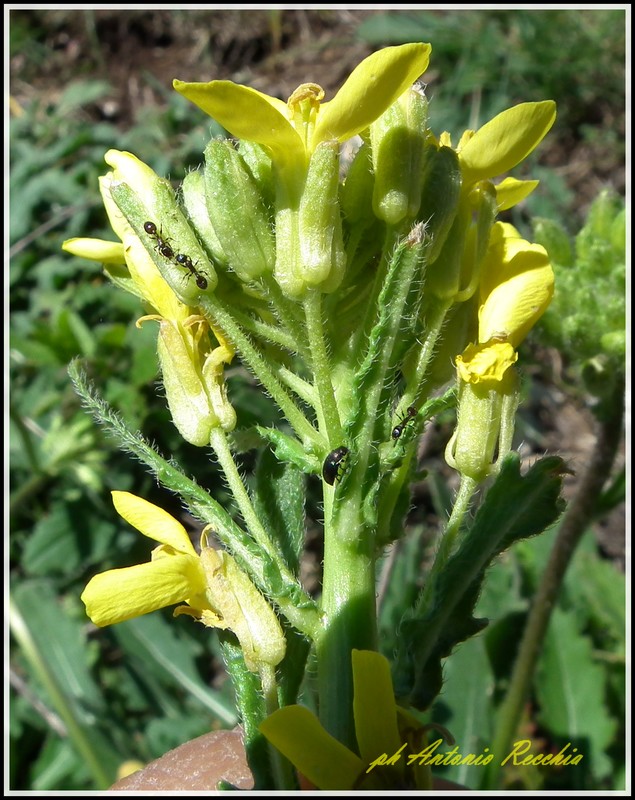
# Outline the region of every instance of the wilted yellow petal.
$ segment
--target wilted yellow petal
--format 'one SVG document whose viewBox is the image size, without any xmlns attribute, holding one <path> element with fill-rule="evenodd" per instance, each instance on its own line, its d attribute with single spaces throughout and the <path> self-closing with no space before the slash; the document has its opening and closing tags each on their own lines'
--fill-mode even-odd
<svg viewBox="0 0 635 800">
<path fill-rule="evenodd" d="M 118 513 L 135 528 L 149 538 L 171 547 L 178 552 L 198 556 L 185 529 L 176 519 L 159 507 L 145 500 L 130 493 L 121 491 L 112 491 L 113 503 Z"/>
<path fill-rule="evenodd" d="M 456 358 L 457 371 L 460 377 L 465 383 L 478 384 L 498 383 L 502 381 L 507 371 L 517 360 L 518 356 L 510 342 L 494 342 L 488 344 L 468 345 L 463 353 Z"/>
<path fill-rule="evenodd" d="M 326 731 L 312 712 L 300 705 L 293 705 L 277 710 L 263 721 L 259 728 L 266 738 L 314 785 L 322 790 L 343 790 L 352 788 L 365 767 L 361 759 L 349 750 Z"/>
</svg>

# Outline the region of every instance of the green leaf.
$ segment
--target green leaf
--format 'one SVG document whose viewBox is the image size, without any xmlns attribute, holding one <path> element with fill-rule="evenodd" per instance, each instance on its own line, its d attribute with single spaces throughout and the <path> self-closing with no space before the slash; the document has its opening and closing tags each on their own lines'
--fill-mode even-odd
<svg viewBox="0 0 635 800">
<path fill-rule="evenodd" d="M 268 428 L 257 425 L 256 429 L 262 438 L 273 445 L 273 449 L 276 456 L 281 462 L 290 462 L 306 473 L 313 474 L 319 472 L 321 464 L 312 454 L 307 453 L 303 445 L 295 438 L 283 432 L 276 428 Z"/>
<path fill-rule="evenodd" d="M 85 646 L 84 622 L 72 619 L 65 613 L 49 582 L 41 580 L 29 580 L 15 587 L 13 598 L 23 620 L 27 625 L 38 656 L 63 690 L 66 700 L 72 708 L 73 713 L 84 725 L 94 725 L 98 716 L 105 711 L 103 698 L 88 669 Z"/>
<path fill-rule="evenodd" d="M 535 687 L 540 706 L 539 720 L 541 724 L 556 737 L 577 747 L 584 757 L 590 759 L 594 775 L 599 778 L 608 776 L 612 763 L 606 753 L 616 731 L 617 724 L 610 716 L 606 707 L 606 683 L 604 669 L 594 661 L 592 642 L 578 630 L 575 614 L 556 609 L 551 619 L 542 656 L 538 665 Z"/>
<path fill-rule="evenodd" d="M 200 653 L 200 647 L 191 639 L 177 633 L 175 627 L 159 614 L 151 614 L 119 624 L 113 630 L 116 637 L 131 659 L 138 662 L 142 666 L 142 670 L 153 674 L 160 679 L 163 684 L 172 688 L 177 687 L 187 692 L 204 707 L 208 709 L 225 725 L 232 726 L 236 721 L 235 711 L 224 697 L 209 688 L 202 680 L 196 665 L 196 658 Z"/>
<path fill-rule="evenodd" d="M 254 499 L 257 512 L 261 521 L 279 547 L 288 566 L 296 576 L 299 571 L 300 557 L 304 548 L 305 520 L 305 479 L 303 473 L 293 464 L 283 464 L 267 449 L 261 453 L 256 471 L 256 489 Z"/>
<path fill-rule="evenodd" d="M 444 670 L 445 685 L 443 694 L 433 708 L 433 719 L 448 729 L 458 744 L 460 752 L 479 754 L 491 744 L 493 724 L 491 699 L 493 695 L 495 682 L 485 645 L 484 637 L 480 636 L 463 643 L 446 663 Z M 460 765 L 442 771 L 443 778 L 468 786 L 473 786 L 481 768 L 468 765 Z"/>
<path fill-rule="evenodd" d="M 425 709 L 442 687 L 442 660 L 450 654 L 455 645 L 473 635 L 487 625 L 487 620 L 473 618 L 473 614 L 487 567 L 494 558 L 518 540 L 538 534 L 555 521 L 561 510 L 560 496 L 563 462 L 559 457 L 545 458 L 535 463 L 524 476 L 520 474 L 518 454 L 512 453 L 504 460 L 500 473 L 490 489 L 471 526 L 462 535 L 462 542 L 423 597 L 421 602 L 401 624 L 399 646 L 394 664 L 396 696 L 405 697 L 416 708 Z"/>
<path fill-rule="evenodd" d="M 31 535 L 26 542 L 23 555 L 23 567 L 28 575 L 35 576 L 68 575 L 77 570 L 86 560 L 86 554 L 90 553 L 90 563 L 97 563 L 107 555 L 117 532 L 116 527 L 105 519 L 94 517 L 84 503 L 67 502 L 53 505 L 51 513 L 39 519 Z"/>
</svg>

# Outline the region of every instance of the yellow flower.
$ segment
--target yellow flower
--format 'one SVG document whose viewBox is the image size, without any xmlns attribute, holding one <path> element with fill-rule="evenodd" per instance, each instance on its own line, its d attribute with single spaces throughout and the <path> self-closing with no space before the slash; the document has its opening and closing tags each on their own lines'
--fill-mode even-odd
<svg viewBox="0 0 635 800">
<path fill-rule="evenodd" d="M 541 246 L 524 240 L 512 225 L 498 222 L 493 226 L 487 251 L 481 267 L 478 321 L 478 342 L 467 346 L 456 359 L 459 382 L 459 395 L 457 427 L 446 449 L 446 460 L 453 468 L 479 482 L 492 473 L 494 453 L 498 450 L 497 465 L 511 448 L 515 415 L 519 397 L 516 374 L 513 367 L 518 357 L 516 348 L 548 307 L 554 292 L 554 274 L 546 250 Z"/>
<path fill-rule="evenodd" d="M 431 48 L 429 44 L 418 43 L 385 48 L 369 56 L 354 69 L 332 101 L 323 102 L 324 90 L 316 83 L 304 83 L 293 92 L 287 103 L 248 87 L 220 80 L 203 83 L 187 83 L 175 79 L 174 88 L 225 127 L 232 136 L 261 144 L 269 149 L 274 163 L 291 182 L 301 180 L 306 171 L 310 157 L 321 142 L 337 140 L 341 142 L 354 136 L 369 127 L 427 68 Z"/>
<path fill-rule="evenodd" d="M 189 306 L 180 301 L 159 271 L 146 247 L 120 210 L 112 197 L 111 188 L 122 181 L 132 187 L 150 216 L 160 219 L 156 206 L 156 186 L 160 179 L 150 168 L 132 154 L 110 149 L 104 159 L 114 169 L 100 179 L 100 191 L 113 231 L 121 238 L 121 243 L 89 239 L 77 239 L 64 242 L 63 249 L 76 255 L 112 264 L 125 262 L 129 270 L 131 282 L 128 288 L 148 303 L 156 313 L 141 317 L 136 326 L 149 318 L 160 322 L 158 349 L 167 400 L 174 423 L 185 440 L 196 446 L 209 445 L 211 429 L 218 426 L 231 431 L 236 423 L 235 411 L 227 399 L 222 366 L 231 362 L 235 352 L 219 331 L 215 334 L 220 346 L 212 348 L 209 336 L 210 325 Z"/>
<path fill-rule="evenodd" d="M 254 672 L 261 663 L 275 666 L 284 658 L 285 640 L 277 618 L 265 599 L 228 554 L 208 547 L 205 534 L 202 538 L 201 555 L 197 553 L 184 527 L 168 513 L 147 501 L 126 492 L 112 491 L 113 501 L 119 514 L 144 535 L 161 544 L 153 550 L 150 563 L 105 572 L 91 578 L 82 595 L 88 615 L 97 626 L 112 625 L 181 602 L 188 604 L 175 609 L 175 616 L 184 613 L 195 617 L 208 626 L 231 630 L 237 637 L 242 648 L 247 667 Z"/>
<path fill-rule="evenodd" d="M 325 730 L 312 712 L 300 705 L 287 706 L 276 711 L 262 722 L 259 730 L 317 789 L 326 790 L 401 788 L 430 788 L 430 769 L 415 764 L 408 767 L 404 752 L 408 755 L 407 744 L 415 742 L 417 752 L 426 730 L 411 715 L 396 705 L 388 659 L 374 651 L 352 650 L 352 661 L 354 692 L 354 718 L 359 755 L 348 749 Z M 400 753 L 400 757 L 383 767 L 387 760 L 381 757 Z"/>
<path fill-rule="evenodd" d="M 546 250 L 542 246 L 525 241 L 511 224 L 499 223 L 494 224 L 490 237 L 489 246 L 482 265 L 480 279 L 479 342 L 483 343 L 495 339 L 504 339 L 517 347 L 548 307 L 554 293 L 554 273 Z"/>
</svg>

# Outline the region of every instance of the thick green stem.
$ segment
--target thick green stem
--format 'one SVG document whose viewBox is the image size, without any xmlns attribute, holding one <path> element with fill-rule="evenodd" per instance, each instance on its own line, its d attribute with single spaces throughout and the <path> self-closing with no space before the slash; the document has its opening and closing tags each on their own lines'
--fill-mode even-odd
<svg viewBox="0 0 635 800">
<path fill-rule="evenodd" d="M 342 442 L 342 431 L 341 422 L 333 388 L 331 363 L 326 347 L 322 314 L 321 292 L 317 290 L 312 290 L 307 293 L 304 303 L 307 329 L 311 351 L 311 364 L 313 369 L 314 381 L 318 391 L 325 430 L 325 434 L 330 446 L 339 446 Z"/>
<path fill-rule="evenodd" d="M 343 504 L 336 516 L 328 516 L 325 522 L 324 576 L 322 602 L 324 633 L 317 646 L 320 706 L 319 713 L 322 725 L 341 742 L 355 751 L 356 745 L 353 717 L 353 683 L 351 655 L 353 649 L 377 649 L 374 540 L 372 536 L 363 537 L 364 527 L 361 517 L 362 495 L 359 487 Z M 348 483 L 359 486 L 361 482 L 352 474 Z M 338 490 L 325 487 L 325 491 L 332 492 Z"/>
<path fill-rule="evenodd" d="M 491 750 L 496 753 L 508 752 L 515 732 L 518 728 L 524 704 L 530 690 L 532 679 L 548 627 L 566 571 L 572 559 L 575 549 L 593 517 L 602 489 L 610 473 L 621 439 L 624 406 L 623 383 L 618 382 L 608 418 L 600 425 L 591 459 L 574 496 L 567 509 L 532 604 L 517 655 L 506 695 L 497 718 L 497 726 Z M 485 788 L 496 788 L 500 771 L 500 760 L 494 759 L 485 772 L 484 783 Z"/>
</svg>

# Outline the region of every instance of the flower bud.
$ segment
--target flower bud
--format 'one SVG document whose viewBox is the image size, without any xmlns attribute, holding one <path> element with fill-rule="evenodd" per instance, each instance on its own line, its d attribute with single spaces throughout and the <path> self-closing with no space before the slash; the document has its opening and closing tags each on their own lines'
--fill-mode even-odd
<svg viewBox="0 0 635 800">
<path fill-rule="evenodd" d="M 260 664 L 275 666 L 285 657 L 286 641 L 279 622 L 272 608 L 247 576 L 228 553 L 206 546 L 202 541 L 201 560 L 207 583 L 206 596 L 207 608 L 195 610 L 184 607 L 176 608 L 175 615 L 186 613 L 196 616 L 205 624 L 231 630 L 236 636 L 241 647 L 247 668 L 256 673 Z"/>
<path fill-rule="evenodd" d="M 223 251 L 226 255 L 230 267 L 243 282 L 250 282 L 273 270 L 275 259 L 275 246 L 271 220 L 255 180 L 242 157 L 228 140 L 211 140 L 205 151 L 206 162 L 204 172 L 207 211 Z"/>
<path fill-rule="evenodd" d="M 208 213 L 205 191 L 205 181 L 201 171 L 193 170 L 186 175 L 181 186 L 183 203 L 191 224 L 203 245 L 216 264 L 227 266 L 228 262 L 227 256 L 223 250 Z"/>
<path fill-rule="evenodd" d="M 299 246 L 299 261 L 297 265 L 298 277 L 310 287 L 320 286 L 325 291 L 333 291 L 339 284 L 343 277 L 346 260 L 343 242 L 338 195 L 339 185 L 339 144 L 335 142 L 322 142 L 312 155 L 306 180 L 299 207 L 298 224 Z M 328 286 L 323 285 L 328 279 Z"/>
<path fill-rule="evenodd" d="M 495 463 L 501 460 L 511 449 L 515 415 L 519 396 L 516 374 L 509 363 L 504 369 L 504 377 L 501 381 L 489 380 L 465 382 L 459 366 L 459 394 L 456 429 L 446 449 L 445 455 L 447 463 L 458 472 L 480 483 L 495 470 Z M 510 345 L 511 352 L 516 355 Z"/>
<path fill-rule="evenodd" d="M 431 241 L 427 255 L 429 266 L 438 258 L 457 214 L 461 186 L 461 175 L 458 157 L 455 151 L 449 147 L 437 148 L 429 142 L 426 146 L 426 165 L 421 203 L 418 216 L 427 226 L 427 233 Z"/>
<path fill-rule="evenodd" d="M 407 219 L 413 220 L 419 211 L 425 163 L 424 155 L 427 130 L 428 103 L 422 88 L 416 85 L 411 87 L 370 126 L 370 133 L 375 180 L 373 196 L 373 206 L 376 216 L 392 226 L 396 225 Z"/>
<path fill-rule="evenodd" d="M 217 426 L 229 431 L 235 426 L 236 418 L 235 412 L 226 397 L 222 368 L 218 358 L 212 359 L 213 353 L 206 358 L 203 352 L 201 324 L 195 318 L 188 326 L 164 318 L 160 324 L 158 351 L 166 395 L 173 422 L 185 440 L 196 446 L 209 445 L 211 429 Z"/>
</svg>

